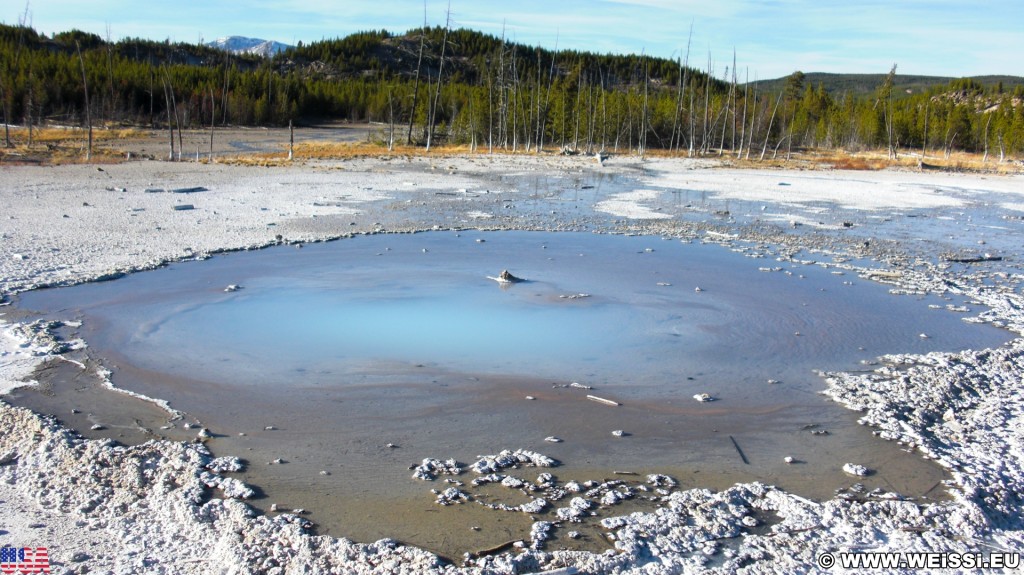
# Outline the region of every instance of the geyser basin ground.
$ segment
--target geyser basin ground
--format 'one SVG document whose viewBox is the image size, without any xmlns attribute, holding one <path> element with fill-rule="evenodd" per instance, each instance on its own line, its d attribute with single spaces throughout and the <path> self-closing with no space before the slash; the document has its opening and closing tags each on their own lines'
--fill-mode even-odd
<svg viewBox="0 0 1024 575">
<path fill-rule="evenodd" d="M 22 294 L 19 307 L 81 318 L 90 356 L 113 369 L 115 385 L 164 400 L 215 433 L 209 444 L 214 453 L 246 456 L 251 466 L 240 478 L 261 487 L 268 496 L 255 504 L 307 509 L 321 531 L 362 541 L 393 537 L 452 557 L 527 535 L 530 517 L 462 506 L 439 508 L 428 491 L 431 485 L 411 480 L 408 466 L 430 456 L 465 461 L 512 445 L 540 451 L 565 463 L 554 471 L 561 479 L 601 479 L 616 470 L 669 473 L 687 487 L 725 487 L 737 481 L 762 480 L 819 500 L 857 481 L 914 497 L 941 497 L 942 470 L 855 424 L 855 415 L 823 399 L 816 369 L 853 370 L 883 353 L 919 353 L 999 346 L 1010 338 L 1006 331 L 962 322 L 964 315 L 937 308 L 966 302 L 890 295 L 887 288 L 831 268 L 750 258 L 716 245 L 687 244 L 661 238 L 562 233 L 468 231 L 358 237 L 342 241 L 231 254 L 137 274 L 114 281 Z M 70 386 L 53 396 L 22 390 L 14 402 L 66 416 L 77 393 Z M 530 281 L 503 287 L 488 278 L 506 268 Z M 877 471 L 867 478 L 851 478 L 840 470 L 851 461 Z M 596 550 L 607 544 L 596 533 L 578 543 Z M 587 393 L 614 400 L 619 408 L 586 400 Z M 708 392 L 716 401 L 699 403 L 692 396 Z M 566 386 L 572 382 L 594 387 L 589 391 Z"/>
</svg>

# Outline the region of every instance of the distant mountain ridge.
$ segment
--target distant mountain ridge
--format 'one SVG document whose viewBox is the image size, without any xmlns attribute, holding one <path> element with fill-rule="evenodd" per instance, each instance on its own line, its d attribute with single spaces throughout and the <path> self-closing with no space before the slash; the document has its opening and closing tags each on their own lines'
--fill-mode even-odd
<svg viewBox="0 0 1024 575">
<path fill-rule="evenodd" d="M 271 57 L 279 53 L 292 48 L 292 46 L 275 41 L 239 36 L 231 36 L 218 39 L 212 42 L 206 43 L 207 46 L 236 54 L 252 54 L 267 57 Z"/>
<path fill-rule="evenodd" d="M 805 74 L 803 80 L 804 85 L 816 88 L 821 85 L 825 91 L 837 97 L 847 94 L 862 96 L 874 94 L 883 83 L 886 77 L 885 73 L 869 74 L 809 72 Z M 897 72 L 893 79 L 893 86 L 899 93 L 910 94 L 925 92 L 934 87 L 945 87 L 951 82 L 960 78 L 955 77 L 912 75 L 904 75 Z M 969 78 L 984 86 L 995 86 L 1001 84 L 1004 88 L 1012 91 L 1016 86 L 1024 86 L 1024 77 L 1004 75 L 984 75 Z M 758 89 L 771 92 L 783 89 L 789 77 L 787 76 L 776 79 L 758 81 Z"/>
</svg>

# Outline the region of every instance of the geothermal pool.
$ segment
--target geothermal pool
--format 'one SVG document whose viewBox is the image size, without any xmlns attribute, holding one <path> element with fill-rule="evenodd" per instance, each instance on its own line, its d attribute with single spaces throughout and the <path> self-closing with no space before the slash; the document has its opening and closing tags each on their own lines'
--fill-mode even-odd
<svg viewBox="0 0 1024 575">
<path fill-rule="evenodd" d="M 891 295 L 887 288 L 835 268 L 750 257 L 724 247 L 659 238 L 576 233 L 446 231 L 415 234 L 362 236 L 333 242 L 220 255 L 208 261 L 182 263 L 112 281 L 23 293 L 18 307 L 59 319 L 80 319 L 90 358 L 111 369 L 114 385 L 163 400 L 215 434 L 208 444 L 216 455 L 238 455 L 250 464 L 238 477 L 263 489 L 254 506 L 306 509 L 320 532 L 367 542 L 390 536 L 452 557 L 526 535 L 532 520 L 524 514 L 504 514 L 469 505 L 439 508 L 428 484 L 410 479 L 409 465 L 431 456 L 472 463 L 478 455 L 524 447 L 562 461 L 552 472 L 565 480 L 609 477 L 616 470 L 669 473 L 685 487 L 723 487 L 738 481 L 760 480 L 817 499 L 857 482 L 922 498 L 941 497 L 942 470 L 857 426 L 856 416 L 820 396 L 824 384 L 814 370 L 859 370 L 884 353 L 922 353 L 997 346 L 1010 338 L 1006 331 L 961 321 L 967 314 L 947 310 L 970 302 Z M 103 399 L 88 399 L 77 376 L 56 369 L 47 394 L 23 389 L 12 401 L 68 419 L 69 406 L 102 409 Z M 867 478 L 851 478 L 840 470 L 849 461 L 876 470 Z M 487 278 L 505 269 L 527 281 L 505 286 Z M 564 544 L 599 549 L 608 544 L 596 536 Z M 586 400 L 589 393 L 618 402 L 617 407 Z M 87 413 L 95 421 L 124 415 Z M 703 392 L 716 400 L 698 403 L 693 396 Z M 175 436 L 152 425 L 153 434 Z"/>
</svg>

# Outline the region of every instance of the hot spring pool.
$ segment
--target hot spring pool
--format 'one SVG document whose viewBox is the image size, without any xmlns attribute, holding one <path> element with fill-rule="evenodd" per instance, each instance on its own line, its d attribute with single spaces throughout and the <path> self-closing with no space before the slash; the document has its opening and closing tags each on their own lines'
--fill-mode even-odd
<svg viewBox="0 0 1024 575">
<path fill-rule="evenodd" d="M 992 347 L 1010 339 L 1006 331 L 962 322 L 963 315 L 928 306 L 965 303 L 890 295 L 886 287 L 823 267 L 747 257 L 722 247 L 655 238 L 574 233 L 464 232 L 366 236 L 303 247 L 283 246 L 178 264 L 112 281 L 22 294 L 18 306 L 60 319 L 80 318 L 90 355 L 112 369 L 115 385 L 166 401 L 215 433 L 209 444 L 214 453 L 244 457 L 251 465 L 240 478 L 262 487 L 267 497 L 254 503 L 267 509 L 272 502 L 308 509 L 322 532 L 364 541 L 390 536 L 450 555 L 496 542 L 529 528 L 529 518 L 487 515 L 476 509 L 437 509 L 425 484 L 410 479 L 408 465 L 429 456 L 467 461 L 506 448 L 530 448 L 561 460 L 558 476 L 605 475 L 620 469 L 667 472 L 691 487 L 721 487 L 737 481 L 760 480 L 818 499 L 854 482 L 840 467 L 851 460 L 878 471 L 861 482 L 914 496 L 934 495 L 943 471 L 856 425 L 854 415 L 819 396 L 825 384 L 813 370 L 857 370 L 881 354 Z M 13 400 L 42 411 L 64 409 L 75 393 L 70 387 L 62 401 L 24 390 Z M 528 281 L 504 286 L 488 278 L 505 269 Z M 614 400 L 619 408 L 586 400 L 587 393 Z M 693 395 L 709 393 L 716 401 L 700 403 Z M 800 459 L 801 465 L 783 464 L 786 455 Z"/>
</svg>

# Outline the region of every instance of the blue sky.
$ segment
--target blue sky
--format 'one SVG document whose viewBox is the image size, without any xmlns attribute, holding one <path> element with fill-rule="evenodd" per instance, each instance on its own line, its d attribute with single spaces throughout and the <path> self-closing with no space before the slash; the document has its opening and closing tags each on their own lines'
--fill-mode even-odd
<svg viewBox="0 0 1024 575">
<path fill-rule="evenodd" d="M 706 68 L 710 52 L 715 75 L 723 75 L 735 49 L 740 80 L 749 71 L 750 80 L 776 78 L 793 72 L 886 73 L 895 62 L 899 74 L 958 76 L 1001 74 L 1024 76 L 1024 0 L 503 0 L 451 0 L 452 25 L 500 35 L 504 26 L 507 37 L 520 43 L 604 53 L 643 53 L 673 59 L 685 53 L 688 33 L 692 23 L 691 64 Z M 358 31 L 381 28 L 400 33 L 424 23 L 424 0 L 333 1 L 329 0 L 179 0 L 148 2 L 137 0 L 28 0 L 28 23 L 46 35 L 76 28 L 116 40 L 129 36 L 186 42 L 209 41 L 229 34 L 256 37 L 290 43 L 340 37 Z M 426 0 L 426 20 L 431 25 L 444 25 L 447 1 Z M 0 17 L 7 24 L 17 24 L 25 15 L 26 3 L 8 1 Z"/>
</svg>

